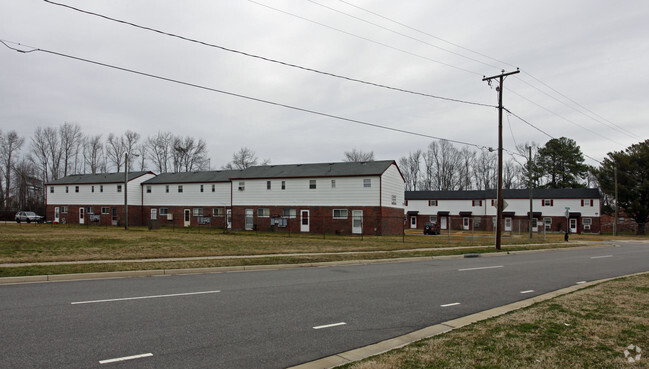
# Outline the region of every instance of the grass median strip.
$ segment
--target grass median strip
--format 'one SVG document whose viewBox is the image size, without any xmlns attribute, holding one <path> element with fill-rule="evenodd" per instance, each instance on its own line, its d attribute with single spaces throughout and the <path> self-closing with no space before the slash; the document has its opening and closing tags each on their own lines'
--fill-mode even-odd
<svg viewBox="0 0 649 369">
<path fill-rule="evenodd" d="M 507 314 L 471 325 L 431 338 L 423 340 L 393 351 L 341 367 L 348 369 L 445 368 L 619 368 L 623 367 L 649 368 L 649 358 L 642 352 L 649 347 L 649 273 L 606 282 L 565 295 Z"/>
</svg>

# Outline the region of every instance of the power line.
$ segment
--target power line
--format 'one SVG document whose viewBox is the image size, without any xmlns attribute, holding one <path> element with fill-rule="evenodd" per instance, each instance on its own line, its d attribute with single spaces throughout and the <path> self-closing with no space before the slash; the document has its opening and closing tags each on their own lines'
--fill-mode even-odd
<svg viewBox="0 0 649 369">
<path fill-rule="evenodd" d="M 346 31 L 306 18 L 290 12 L 275 8 L 271 6 L 257 2 L 253 0 L 247 0 L 250 2 L 255 4 L 272 10 L 278 12 L 307 21 L 312 23 L 350 36 L 372 43 L 382 46 L 416 57 L 426 60 L 452 68 L 465 72 L 480 76 L 483 74 L 443 62 L 421 55 L 414 53 L 374 40 Z"/>
<path fill-rule="evenodd" d="M 540 89 L 518 76 L 517 78 L 531 87 L 562 104 L 565 105 L 590 119 L 594 120 L 608 128 L 616 130 L 632 138 L 641 140 L 642 138 L 585 107 L 581 104 L 555 89 L 525 70 L 524 73 L 536 81 L 570 102 L 583 109 L 583 111 L 575 108 Z M 378 13 L 356 5 L 344 0 L 339 1 L 352 7 L 363 11 L 393 23 L 414 31 L 420 33 L 483 57 L 494 61 L 514 67 L 514 65 L 508 63 L 470 49 L 408 25 L 390 18 Z M 469 59 L 491 67 L 491 64 L 485 63 L 475 59 L 469 58 Z M 354 16 L 348 15 L 368 23 L 373 24 L 373 23 Z M 586 114 L 585 111 L 593 115 Z M 316 1 L 308 0 L 314 3 Z M 436 45 L 430 45 L 436 47 Z M 461 54 L 455 54 L 462 56 Z M 447 51 L 446 49 L 441 49 Z"/>
<path fill-rule="evenodd" d="M 432 139 L 450 142 L 468 146 L 472 146 L 481 149 L 486 148 L 485 146 L 467 142 L 439 137 L 396 128 L 359 120 L 353 119 L 313 110 L 290 105 L 222 90 L 153 74 L 88 59 L 54 51 L 30 46 L 31 50 L 22 50 L 9 46 L 7 43 L 23 46 L 19 43 L 0 39 L 0 43 L 12 50 L 22 53 L 40 52 L 75 60 L 105 67 L 121 71 L 143 76 L 191 87 L 227 95 L 293 110 L 358 124 L 406 134 Z"/>
<path fill-rule="evenodd" d="M 378 13 L 348 2 L 343 0 L 338 0 L 341 2 L 353 7 L 391 22 L 417 32 L 459 48 L 491 60 L 496 62 L 510 66 L 516 68 L 516 66 L 500 60 L 493 58 L 489 56 L 462 46 L 434 35 L 408 25 L 390 18 Z M 479 62 L 486 65 L 491 66 L 490 64 Z"/>
<path fill-rule="evenodd" d="M 330 7 L 315 1 L 316 0 L 306 0 L 312 3 L 335 12 L 371 25 L 388 31 L 395 34 L 424 44 L 466 59 L 491 67 L 497 69 L 500 67 L 494 65 L 483 62 L 479 60 L 450 50 L 439 46 L 414 37 L 410 36 L 406 34 L 389 28 L 367 20 L 344 12 L 340 10 Z"/>
<path fill-rule="evenodd" d="M 50 4 L 67 8 L 79 12 L 137 28 L 194 43 L 249 57 L 259 59 L 268 62 L 274 63 L 315 73 L 359 83 L 400 92 L 453 102 L 472 105 L 490 107 L 495 107 L 491 105 L 452 98 L 418 92 L 353 78 L 290 63 L 266 57 L 245 52 L 206 42 L 190 38 L 150 27 L 139 25 L 134 23 L 78 8 L 65 4 L 59 3 L 49 0 L 42 0 Z"/>
</svg>

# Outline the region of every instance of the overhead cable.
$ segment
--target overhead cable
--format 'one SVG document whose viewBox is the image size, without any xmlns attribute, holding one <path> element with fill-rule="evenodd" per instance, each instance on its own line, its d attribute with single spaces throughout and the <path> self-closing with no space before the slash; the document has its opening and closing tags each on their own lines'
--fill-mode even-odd
<svg viewBox="0 0 649 369">
<path fill-rule="evenodd" d="M 150 27 L 140 25 L 127 21 L 111 17 L 98 13 L 85 10 L 65 4 L 59 3 L 49 0 L 42 0 L 47 3 L 63 7 L 79 12 L 137 28 L 180 39 L 186 41 L 230 52 L 265 61 L 324 75 L 337 78 L 368 85 L 410 94 L 454 102 L 472 105 L 490 107 L 496 107 L 491 105 L 457 99 L 408 90 L 377 83 L 362 80 L 355 78 L 340 75 L 278 60 L 237 50 L 175 34 Z"/>
<path fill-rule="evenodd" d="M 187 86 L 218 93 L 236 97 L 257 102 L 312 114 L 357 124 L 416 136 L 455 143 L 468 146 L 472 146 L 481 149 L 485 149 L 485 146 L 467 142 L 434 136 L 401 129 L 378 124 L 349 118 L 290 105 L 222 90 L 153 74 L 97 61 L 92 60 L 50 50 L 39 48 L 31 47 L 31 50 L 23 50 L 12 47 L 6 43 L 20 45 L 22 44 L 0 39 L 0 43 L 12 50 L 22 53 L 40 52 L 66 58 L 88 63 L 105 67 L 121 71 Z"/>
</svg>

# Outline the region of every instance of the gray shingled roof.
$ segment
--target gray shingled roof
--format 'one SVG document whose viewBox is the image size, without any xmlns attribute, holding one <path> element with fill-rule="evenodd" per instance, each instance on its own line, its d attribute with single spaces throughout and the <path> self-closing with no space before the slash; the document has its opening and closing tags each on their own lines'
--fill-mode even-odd
<svg viewBox="0 0 649 369">
<path fill-rule="evenodd" d="M 497 190 L 472 190 L 468 191 L 405 191 L 405 200 L 423 200 L 436 199 L 440 200 L 457 199 L 495 199 L 497 195 Z M 547 188 L 545 189 L 533 189 L 533 198 L 538 199 L 578 198 L 600 198 L 600 194 L 598 189 L 581 188 L 574 188 L 552 189 Z M 529 189 L 503 189 L 503 198 L 518 199 L 529 198 Z"/>
<path fill-rule="evenodd" d="M 48 185 L 71 184 L 91 184 L 114 183 L 124 183 L 125 172 L 118 172 L 116 173 L 88 174 L 76 174 L 67 176 L 47 183 Z M 128 173 L 129 181 L 146 174 L 154 174 L 149 171 L 134 171 Z"/>
<path fill-rule="evenodd" d="M 329 177 L 359 176 L 382 175 L 395 161 L 372 161 L 370 162 L 348 162 L 324 163 L 257 166 L 238 171 L 230 178 L 235 179 L 283 178 Z"/>
<path fill-rule="evenodd" d="M 155 177 L 143 182 L 145 184 L 179 183 L 199 183 L 222 182 L 229 182 L 232 175 L 238 174 L 239 170 L 220 170 L 216 171 L 189 172 L 169 173 L 162 173 Z"/>
</svg>

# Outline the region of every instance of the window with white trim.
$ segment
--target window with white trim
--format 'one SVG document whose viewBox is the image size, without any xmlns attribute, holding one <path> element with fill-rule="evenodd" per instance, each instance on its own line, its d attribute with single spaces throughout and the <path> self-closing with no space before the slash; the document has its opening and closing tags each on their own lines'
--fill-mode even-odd
<svg viewBox="0 0 649 369">
<path fill-rule="evenodd" d="M 550 217 L 545 217 L 544 220 L 544 226 L 546 231 L 550 231 L 551 229 L 552 222 L 552 218 Z"/>
<path fill-rule="evenodd" d="M 94 193 L 95 191 L 95 187 L 93 184 L 91 187 L 91 192 Z"/>
<path fill-rule="evenodd" d="M 283 217 L 288 218 L 296 218 L 296 209 L 292 208 L 284 208 L 283 211 Z"/>
<path fill-rule="evenodd" d="M 183 191 L 183 185 L 178 185 L 177 190 L 178 193 L 182 193 Z"/>
<path fill-rule="evenodd" d="M 54 187 L 52 186 L 50 186 L 50 193 L 54 193 Z"/>
<path fill-rule="evenodd" d="M 391 205 L 397 205 L 397 196 L 395 195 L 391 195 Z"/>
<path fill-rule="evenodd" d="M 543 202 L 542 206 L 553 206 L 553 200 L 549 199 L 544 199 Z"/>
<path fill-rule="evenodd" d="M 225 213 L 224 208 L 213 208 L 213 214 L 211 214 L 215 217 L 223 217 Z"/>
<path fill-rule="evenodd" d="M 146 188 L 146 193 L 151 193 L 152 190 L 151 185 L 147 185 Z"/>
<path fill-rule="evenodd" d="M 269 217 L 270 215 L 270 213 L 269 208 L 258 208 L 257 211 L 257 216 L 260 217 Z"/>
<path fill-rule="evenodd" d="M 336 181 L 337 180 L 333 179 L 331 181 L 331 188 L 336 188 Z"/>
<path fill-rule="evenodd" d="M 109 214 L 110 212 L 110 208 L 108 207 L 101 207 L 101 214 Z"/>
<path fill-rule="evenodd" d="M 165 185 L 165 192 L 168 193 L 169 193 L 169 185 Z"/>
<path fill-rule="evenodd" d="M 193 216 L 203 216 L 203 208 L 193 208 Z"/>
<path fill-rule="evenodd" d="M 211 192 L 215 192 L 215 184 L 212 184 L 211 187 Z"/>
<path fill-rule="evenodd" d="M 270 181 L 266 181 L 266 188 L 267 190 L 271 190 L 272 186 L 272 182 Z"/>
<path fill-rule="evenodd" d="M 285 181 L 282 181 L 281 184 L 281 189 L 284 190 L 286 189 L 286 185 Z"/>
<path fill-rule="evenodd" d="M 309 181 L 309 189 L 316 189 L 316 180 L 314 179 L 310 180 Z"/>
<path fill-rule="evenodd" d="M 482 206 L 482 200 L 472 200 L 472 206 L 474 207 L 478 207 Z"/>
<path fill-rule="evenodd" d="M 79 193 L 79 186 L 75 186 L 75 193 Z"/>
<path fill-rule="evenodd" d="M 122 192 L 122 185 L 120 184 L 121 185 L 117 185 L 117 192 L 120 193 Z"/>
<path fill-rule="evenodd" d="M 241 191 L 245 191 L 245 181 L 239 181 L 238 186 L 238 190 Z"/>
<path fill-rule="evenodd" d="M 200 192 L 203 193 L 204 191 L 204 186 L 202 183 L 200 186 Z"/>
<path fill-rule="evenodd" d="M 103 185 L 100 185 L 100 192 L 104 193 L 103 192 Z"/>
<path fill-rule="evenodd" d="M 62 206 L 61 209 L 61 213 L 68 213 L 68 207 L 66 206 Z"/>
<path fill-rule="evenodd" d="M 159 215 L 167 215 L 168 213 L 168 208 L 160 208 L 159 211 Z"/>
<path fill-rule="evenodd" d="M 65 192 L 68 193 L 69 193 L 69 187 L 67 186 L 65 186 Z"/>
<path fill-rule="evenodd" d="M 363 187 L 366 188 L 371 188 L 371 178 L 367 178 L 363 179 Z"/>
<path fill-rule="evenodd" d="M 333 209 L 333 219 L 347 219 L 348 217 L 348 210 L 346 209 Z"/>
<path fill-rule="evenodd" d="M 431 216 L 429 216 L 429 222 L 432 223 L 437 223 L 437 216 L 435 215 Z"/>
<path fill-rule="evenodd" d="M 429 200 L 428 203 L 429 206 L 438 206 L 438 200 Z"/>
</svg>

